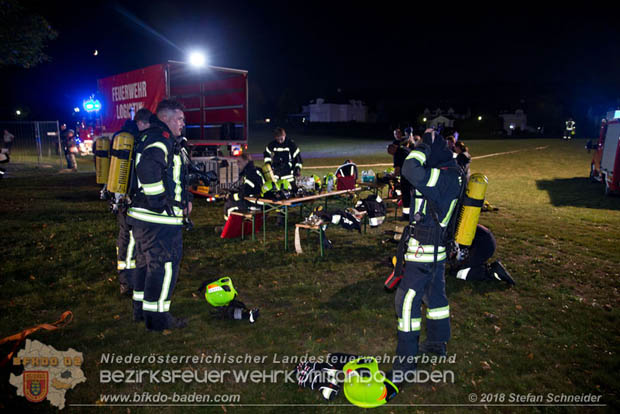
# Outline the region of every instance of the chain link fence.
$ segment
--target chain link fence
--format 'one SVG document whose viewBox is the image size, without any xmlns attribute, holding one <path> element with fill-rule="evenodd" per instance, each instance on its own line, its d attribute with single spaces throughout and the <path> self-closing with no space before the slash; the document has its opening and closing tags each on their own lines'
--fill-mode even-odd
<svg viewBox="0 0 620 414">
<path fill-rule="evenodd" d="M 59 125 L 58 121 L 0 121 L 0 130 L 2 133 L 2 147 L 8 150 L 10 157 L 10 162 L 15 163 L 55 165 L 62 168 L 64 159 L 64 152 L 60 146 L 59 131 Z"/>
</svg>

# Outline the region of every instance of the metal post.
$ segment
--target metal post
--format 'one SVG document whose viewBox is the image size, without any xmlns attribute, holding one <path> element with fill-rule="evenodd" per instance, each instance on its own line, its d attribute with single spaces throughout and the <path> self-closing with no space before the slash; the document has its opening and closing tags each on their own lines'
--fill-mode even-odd
<svg viewBox="0 0 620 414">
<path fill-rule="evenodd" d="M 35 139 L 37 148 L 38 164 L 41 164 L 42 158 L 42 149 L 41 145 L 40 130 L 39 123 L 37 120 L 34 124 L 35 128 Z"/>
<path fill-rule="evenodd" d="M 284 240 L 285 246 L 285 251 L 288 251 L 288 206 L 285 205 L 284 207 L 285 221 L 285 236 Z"/>
<path fill-rule="evenodd" d="M 56 124 L 56 132 L 58 148 L 59 162 L 59 166 L 61 169 L 63 165 L 62 154 L 62 150 L 60 137 L 59 122 L 57 119 Z"/>
</svg>

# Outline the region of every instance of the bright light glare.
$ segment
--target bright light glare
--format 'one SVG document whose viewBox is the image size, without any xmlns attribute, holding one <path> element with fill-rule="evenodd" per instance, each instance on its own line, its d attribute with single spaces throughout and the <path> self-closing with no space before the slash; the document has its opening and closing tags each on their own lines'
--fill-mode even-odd
<svg viewBox="0 0 620 414">
<path fill-rule="evenodd" d="M 17 116 L 21 115 L 21 110 L 16 110 L 16 112 L 15 112 Z"/>
<path fill-rule="evenodd" d="M 427 122 L 427 118 L 425 116 L 423 119 L 423 122 Z"/>
<path fill-rule="evenodd" d="M 269 118 L 265 118 L 265 123 L 270 123 L 271 121 L 271 119 Z"/>
<path fill-rule="evenodd" d="M 197 67 L 202 67 L 206 66 L 206 57 L 203 53 L 199 52 L 192 52 L 189 57 L 189 63 L 194 66 Z"/>
<path fill-rule="evenodd" d="M 478 121 L 481 121 L 482 120 L 482 116 L 478 116 Z"/>
<path fill-rule="evenodd" d="M 80 112 L 80 108 L 79 107 L 75 107 L 74 110 L 74 112 Z"/>
</svg>

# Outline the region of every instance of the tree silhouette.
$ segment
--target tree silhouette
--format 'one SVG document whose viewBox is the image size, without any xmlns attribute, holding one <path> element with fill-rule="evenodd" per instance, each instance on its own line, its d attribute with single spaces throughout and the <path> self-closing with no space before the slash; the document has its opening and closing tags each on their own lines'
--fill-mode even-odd
<svg viewBox="0 0 620 414">
<path fill-rule="evenodd" d="M 0 66 L 18 65 L 26 69 L 51 59 L 44 52 L 47 42 L 56 38 L 57 33 L 43 16 L 31 13 L 15 0 L 0 0 Z"/>
</svg>

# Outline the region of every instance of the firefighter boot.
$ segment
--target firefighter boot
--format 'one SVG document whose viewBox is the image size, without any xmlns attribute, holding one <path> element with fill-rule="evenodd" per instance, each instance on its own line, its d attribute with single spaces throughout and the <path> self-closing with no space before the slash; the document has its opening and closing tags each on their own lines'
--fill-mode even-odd
<svg viewBox="0 0 620 414">
<path fill-rule="evenodd" d="M 504 267 L 500 261 L 496 261 L 490 265 L 490 273 L 495 279 L 504 281 L 511 285 L 515 285 L 516 284 L 509 273 Z"/>
<path fill-rule="evenodd" d="M 421 354 L 426 354 L 430 353 L 442 356 L 447 356 L 446 343 L 444 342 L 435 342 L 427 340 L 420 344 L 419 350 Z"/>
</svg>

